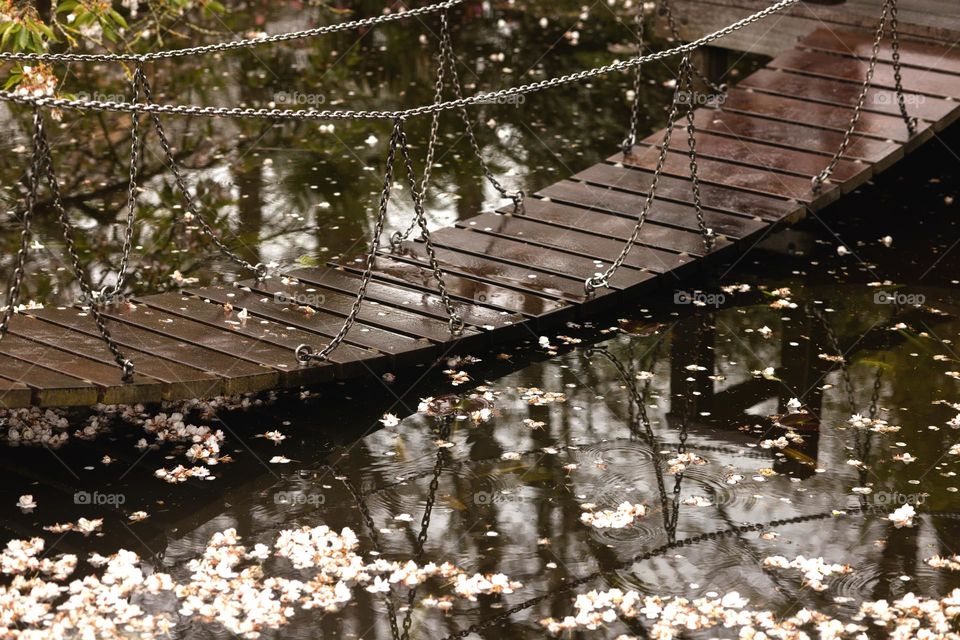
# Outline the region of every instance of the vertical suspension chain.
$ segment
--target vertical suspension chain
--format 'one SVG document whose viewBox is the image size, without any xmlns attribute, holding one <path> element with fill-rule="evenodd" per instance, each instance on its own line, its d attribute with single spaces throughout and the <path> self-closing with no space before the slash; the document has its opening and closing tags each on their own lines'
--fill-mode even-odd
<svg viewBox="0 0 960 640">
<path fill-rule="evenodd" d="M 905 97 L 902 82 L 901 63 L 900 56 L 897 0 L 889 0 L 890 8 L 891 46 L 891 54 L 894 71 L 895 88 L 897 96 L 899 111 L 907 127 L 910 138 L 916 134 L 918 120 L 916 117 L 910 116 L 907 110 Z"/>
<path fill-rule="evenodd" d="M 338 333 L 317 353 L 311 345 L 301 344 L 295 348 L 295 356 L 302 366 L 314 361 L 325 361 L 329 356 L 343 341 L 355 322 L 366 296 L 367 289 L 372 278 L 372 274 L 381 235 L 385 224 L 387 211 L 393 183 L 395 155 L 402 129 L 402 120 L 398 117 L 394 122 L 390 138 L 383 183 L 379 201 L 378 214 L 362 278 L 353 304 Z"/>
<path fill-rule="evenodd" d="M 622 151 L 624 158 L 631 156 L 637 141 L 640 106 L 640 94 L 642 82 L 642 65 L 637 65 L 634 70 L 633 83 L 633 93 L 634 97 L 631 106 L 629 128 L 628 133 L 622 144 Z M 645 18 L 642 0 L 637 5 L 637 9 L 634 18 L 637 48 L 636 53 L 637 57 L 643 57 Z"/>
<path fill-rule="evenodd" d="M 712 251 L 715 245 L 716 237 L 712 228 L 706 226 L 702 204 L 698 168 L 696 142 L 695 107 L 693 97 L 693 65 L 687 57 L 681 63 L 680 78 L 679 82 L 683 82 L 689 94 L 685 110 L 689 165 L 692 192 L 698 226 L 706 252 Z"/>
<path fill-rule="evenodd" d="M 46 137 L 42 116 L 37 118 L 36 137 L 41 158 L 40 162 L 50 190 L 53 207 L 56 213 L 72 268 L 84 299 L 87 303 L 99 333 L 122 370 L 123 381 L 130 381 L 134 373 L 134 363 L 125 356 L 109 331 L 98 301 L 94 299 L 91 285 L 87 281 L 75 242 L 73 227 L 64 205 L 52 158 L 52 154 Z"/>
<path fill-rule="evenodd" d="M 42 155 L 39 137 L 42 133 L 42 114 L 39 107 L 34 108 L 32 143 L 33 149 L 32 161 L 28 178 L 28 189 L 25 202 L 25 207 L 21 223 L 20 241 L 14 263 L 14 268 L 9 279 L 5 294 L 5 305 L 0 313 L 0 341 L 4 338 L 8 330 L 10 320 L 19 303 L 22 284 L 25 273 L 24 268 L 29 252 L 29 244 L 32 233 L 32 222 L 36 205 L 40 174 L 42 170 Z"/>
<path fill-rule="evenodd" d="M 129 264 L 132 247 L 132 237 L 136 216 L 138 187 L 137 183 L 139 159 L 141 150 L 141 142 L 139 134 L 139 114 L 131 112 L 131 134 L 128 191 L 127 198 L 127 210 L 121 259 L 118 269 L 117 279 L 115 285 L 106 285 L 100 289 L 98 301 L 104 304 L 111 304 L 116 302 L 123 289 Z M 144 74 L 143 69 L 143 59 L 137 59 L 132 80 L 132 102 L 139 103 L 141 82 Z"/>
<path fill-rule="evenodd" d="M 415 219 L 419 226 L 434 278 L 437 284 L 441 299 L 448 317 L 448 325 L 451 334 L 455 336 L 462 334 L 465 325 L 463 320 L 454 307 L 447 290 L 443 276 L 443 272 L 439 264 L 426 220 L 423 204 L 423 194 L 419 191 L 405 132 L 402 125 L 402 120 L 398 120 L 399 131 L 398 140 L 408 176 L 410 190 L 414 205 Z"/>
<path fill-rule="evenodd" d="M 833 172 L 848 148 L 862 114 L 868 92 L 872 84 L 883 38 L 886 30 L 888 15 L 892 18 L 896 12 L 896 0 L 884 0 L 880 19 L 877 27 L 865 77 L 849 123 L 838 148 L 825 168 L 811 179 L 811 190 L 815 193 L 821 192 L 823 185 Z M 916 119 L 909 116 L 906 109 L 906 103 L 902 87 L 900 67 L 898 26 L 894 18 L 891 25 L 892 33 L 895 85 L 895 89 L 899 106 L 910 136 L 916 134 Z"/>
<path fill-rule="evenodd" d="M 151 110 L 150 116 L 162 148 L 166 162 L 169 166 L 187 211 L 199 225 L 202 232 L 206 235 L 222 254 L 241 267 L 254 273 L 257 279 L 264 279 L 268 274 L 268 267 L 262 263 L 252 264 L 227 246 L 212 227 L 200 213 L 195 201 L 183 177 L 181 169 L 174 155 L 158 113 Z M 141 72 L 140 76 L 145 102 L 154 105 L 151 87 L 145 75 Z"/>
<path fill-rule="evenodd" d="M 677 41 L 681 40 L 678 27 L 675 20 L 669 0 L 660 0 L 660 5 L 667 22 L 672 38 Z M 712 81 L 696 66 L 691 64 L 692 70 L 704 85 L 718 95 L 724 95 L 727 91 L 727 86 L 725 83 L 717 84 Z"/>
<path fill-rule="evenodd" d="M 437 74 L 434 101 L 439 104 L 442 100 L 445 73 L 449 73 L 451 87 L 456 100 L 463 100 L 463 93 L 450 31 L 448 14 L 446 9 L 439 14 L 441 22 Z M 514 211 L 522 211 L 525 194 L 523 190 L 509 192 L 495 176 L 483 156 L 483 151 L 476 134 L 466 107 L 461 106 L 458 110 L 466 134 L 486 180 L 504 198 L 513 201 Z M 439 112 L 435 112 L 432 117 L 425 164 L 420 190 L 422 195 L 426 196 L 438 139 L 439 127 Z M 398 250 L 402 242 L 408 239 L 417 225 L 417 219 L 412 219 L 404 232 L 397 231 L 391 237 L 391 246 L 394 251 Z"/>
</svg>

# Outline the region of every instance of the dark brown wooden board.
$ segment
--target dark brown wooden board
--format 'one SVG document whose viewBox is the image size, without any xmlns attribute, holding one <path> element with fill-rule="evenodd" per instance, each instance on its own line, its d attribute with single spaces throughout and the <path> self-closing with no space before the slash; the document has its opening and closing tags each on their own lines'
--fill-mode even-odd
<svg viewBox="0 0 960 640">
<path fill-rule="evenodd" d="M 860 83 L 864 80 L 867 69 L 867 62 L 853 58 L 813 51 L 791 50 L 777 57 L 767 65 L 770 67 Z M 902 75 L 902 86 L 907 91 L 940 97 L 955 97 L 960 95 L 960 75 L 938 72 L 933 70 L 905 69 Z M 895 88 L 893 65 L 878 62 L 873 79 L 874 87 Z"/>
<path fill-rule="evenodd" d="M 525 277 L 532 279 L 537 278 L 543 273 L 566 277 L 581 282 L 609 267 L 616 255 L 612 253 L 604 259 L 591 259 L 518 241 L 476 233 L 468 229 L 446 228 L 433 233 L 433 238 L 437 245 L 479 256 L 483 256 L 517 266 Z M 618 270 L 610 280 L 610 286 L 615 289 L 625 289 L 650 279 L 652 274 L 629 268 Z"/>
<path fill-rule="evenodd" d="M 324 313 L 307 314 L 290 305 L 277 305 L 261 292 L 253 292 L 231 287 L 207 287 L 185 291 L 201 300 L 209 300 L 221 304 L 231 303 L 237 308 L 245 308 L 251 316 L 246 325 L 256 331 L 265 331 L 267 341 L 292 350 L 301 344 L 308 344 L 318 351 L 329 343 L 342 327 L 344 318 Z M 426 339 L 418 339 L 365 324 L 358 324 L 348 333 L 344 350 L 337 349 L 331 353 L 331 363 L 335 354 L 341 367 L 360 366 L 379 370 L 386 366 L 391 369 L 410 365 L 437 351 L 436 344 Z"/>
<path fill-rule="evenodd" d="M 929 44 L 908 39 L 901 39 L 899 48 L 901 64 L 922 69 L 934 69 L 946 73 L 960 74 L 960 52 L 955 47 L 950 49 L 940 45 Z M 820 28 L 801 39 L 799 44 L 804 47 L 869 60 L 872 54 L 874 39 L 871 34 L 848 31 L 837 33 L 830 29 Z M 881 44 L 878 59 L 887 62 L 893 62 L 891 42 L 888 36 Z M 960 12 L 960 8 L 954 6 L 954 15 Z"/>
<path fill-rule="evenodd" d="M 582 282 L 577 279 L 543 272 L 534 272 L 529 269 L 505 262 L 449 249 L 445 247 L 437 247 L 436 251 L 438 262 L 443 270 L 464 277 L 484 281 L 494 285 L 510 287 L 544 296 L 550 296 L 558 300 L 580 302 L 585 299 Z M 390 256 L 397 259 L 422 265 L 429 268 L 430 261 L 425 249 L 421 243 L 405 243 L 398 252 L 391 252 Z"/>
<path fill-rule="evenodd" d="M 452 341 L 448 322 L 412 312 L 404 308 L 385 304 L 367 297 L 357 316 L 369 337 L 374 337 L 370 328 L 381 328 L 383 337 L 393 342 L 392 336 L 400 335 L 402 345 L 408 338 L 419 340 L 419 346 L 423 346 L 424 339 L 434 345 Z M 283 300 L 292 301 L 293 305 L 286 305 L 284 313 L 298 314 L 297 306 L 321 310 L 310 318 L 312 319 L 327 311 L 336 321 L 335 326 L 337 331 L 357 300 L 355 295 L 348 295 L 335 290 L 321 288 L 286 277 L 281 281 L 280 277 L 246 281 L 243 286 L 266 296 L 270 301 Z M 459 338 L 469 342 L 479 336 L 480 331 L 467 325 Z M 395 351 L 397 345 L 391 344 L 388 348 Z"/>
<path fill-rule="evenodd" d="M 275 388 L 279 381 L 278 371 L 248 360 L 238 349 L 225 352 L 213 349 L 194 341 L 182 340 L 150 330 L 139 328 L 122 322 L 108 321 L 107 325 L 117 343 L 123 348 L 147 352 L 215 374 L 223 379 L 223 393 L 232 394 L 252 392 Z M 30 315 L 41 320 L 99 337 L 91 315 L 76 309 L 46 309 L 31 311 Z"/>
<path fill-rule="evenodd" d="M 87 406 L 97 403 L 102 394 L 100 389 L 94 384 L 47 368 L 37 363 L 6 356 L 0 358 L 0 378 L 7 383 L 17 383 L 31 389 L 31 403 L 39 407 L 56 406 Z"/>
<path fill-rule="evenodd" d="M 21 383 L 15 382 L 0 378 L 0 408 L 7 409 L 26 407 L 30 406 L 32 402 L 32 392 L 30 388 Z"/>
<path fill-rule="evenodd" d="M 736 89 L 728 91 L 722 110 L 747 114 L 843 132 L 847 130 L 853 114 L 853 108 L 822 104 L 801 99 Z M 902 117 L 863 111 L 857 122 L 854 131 L 865 136 L 894 141 L 903 144 L 912 140 Z M 917 135 L 929 137 L 932 132 L 926 120 L 918 123 Z"/>
<path fill-rule="evenodd" d="M 523 216 L 507 214 L 487 213 L 457 224 L 461 227 L 530 243 L 539 246 L 544 246 L 574 253 L 582 257 L 596 256 L 606 260 L 613 260 L 625 246 L 624 240 L 587 234 L 577 230 L 532 220 Z M 690 256 L 637 244 L 627 255 L 623 263 L 631 267 L 656 273 L 665 273 L 676 269 L 690 262 Z M 725 244 L 729 244 L 729 240 L 721 240 Z"/>
<path fill-rule="evenodd" d="M 738 83 L 738 87 L 768 93 L 821 102 L 852 109 L 859 97 L 861 86 L 853 83 L 783 71 L 761 68 Z M 937 131 L 944 126 L 941 121 L 949 117 L 960 105 L 953 101 L 906 92 L 905 99 L 909 113 L 932 124 Z M 868 90 L 864 105 L 865 111 L 887 114 L 900 117 L 900 113 L 895 91 L 876 87 L 872 87 Z"/>
<path fill-rule="evenodd" d="M 819 195 L 813 193 L 810 179 L 732 163 L 704 158 L 698 160 L 698 177 L 702 185 L 713 184 L 803 203 L 820 207 L 838 197 L 834 192 L 835 185 L 827 184 Z M 658 149 L 634 147 L 634 152 L 622 162 L 625 166 L 642 168 L 652 172 L 655 168 L 660 154 Z M 683 155 L 671 153 L 666 158 L 663 167 L 664 173 L 680 177 L 690 176 L 689 158 Z"/>
<path fill-rule="evenodd" d="M 789 123 L 737 113 L 702 109 L 695 113 L 695 124 L 698 129 L 732 137 L 779 145 L 786 148 L 821 153 L 829 158 L 836 152 L 843 139 L 842 133 L 794 123 Z M 894 143 L 861 136 L 854 134 L 845 154 L 846 159 L 867 161 L 874 165 L 876 171 L 882 170 L 904 156 L 904 150 Z"/>
<path fill-rule="evenodd" d="M 223 379 L 200 369 L 188 366 L 176 361 L 162 358 L 150 353 L 128 349 L 128 355 L 135 364 L 136 371 L 163 382 L 163 400 L 172 400 L 211 397 L 224 393 Z M 115 363 L 114 357 L 100 337 L 66 328 L 27 316 L 20 315 L 14 318 L 10 328 L 11 334 L 88 358 L 103 364 L 111 365 Z"/>
<path fill-rule="evenodd" d="M 130 404 L 159 402 L 162 398 L 162 382 L 137 373 L 128 381 L 124 380 L 119 365 L 108 365 L 53 347 L 21 338 L 16 335 L 7 335 L 0 343 L 0 356 L 21 361 L 21 366 L 32 366 L 43 367 L 94 385 L 98 387 L 98 401 L 107 404 Z"/>
<path fill-rule="evenodd" d="M 830 161 L 821 155 L 746 140 L 720 136 L 709 132 L 697 132 L 696 148 L 698 156 L 747 165 L 773 171 L 803 176 L 809 179 L 821 172 Z M 869 164 L 841 159 L 833 173 L 835 180 L 864 182 L 873 173 Z M 670 148 L 673 152 L 686 155 L 688 151 L 688 143 L 678 127 L 678 133 L 672 137 Z M 662 136 L 658 133 L 645 138 L 638 144 L 659 148 L 662 142 Z"/>
<path fill-rule="evenodd" d="M 388 285 L 372 279 L 367 288 L 367 295 L 371 300 L 400 307 L 435 318 L 446 321 L 447 313 L 440 296 L 395 284 Z M 356 294 L 362 281 L 362 277 L 334 268 L 306 267 L 285 272 L 289 277 L 318 287 L 321 291 L 334 290 L 352 295 Z M 468 324 L 490 330 L 504 328 L 513 328 L 524 320 L 522 315 L 489 308 L 474 304 L 467 304 L 454 300 L 452 302 L 455 310 Z"/>
<path fill-rule="evenodd" d="M 211 287 L 202 289 L 203 295 L 162 294 L 137 301 L 152 308 L 152 314 L 164 321 L 176 317 L 179 324 L 186 324 L 180 334 L 190 338 L 190 329 L 208 346 L 221 345 L 226 348 L 242 348 L 248 345 L 254 348 L 251 353 L 243 352 L 244 356 L 259 364 L 278 370 L 287 387 L 308 383 L 313 377 L 321 381 L 332 379 L 338 370 L 344 367 L 355 374 L 359 373 L 357 367 L 371 366 L 379 359 L 387 359 L 379 353 L 345 344 L 343 350 L 331 355 L 329 363 L 301 366 L 295 359 L 295 348 L 301 344 L 310 344 L 316 347 L 326 343 L 326 337 L 267 319 L 250 310 L 250 316 L 245 323 L 236 317 L 245 304 L 253 304 L 244 297 L 252 294 L 237 290 L 234 298 L 226 294 L 234 293 L 233 288 Z M 239 300 L 233 313 L 228 316 L 222 305 Z"/>
<path fill-rule="evenodd" d="M 560 300 L 561 294 L 545 296 L 528 291 L 452 273 L 445 273 L 445 282 L 448 292 L 454 298 L 464 302 L 521 314 L 527 318 L 536 319 L 549 315 L 560 314 L 569 317 L 573 311 L 568 302 Z M 435 295 L 439 292 L 430 270 L 422 263 L 399 260 L 387 253 L 381 253 L 376 260 L 374 276 L 378 281 L 412 287 Z M 362 261 L 345 260 L 337 266 L 357 275 L 363 272 Z"/>
<path fill-rule="evenodd" d="M 636 224 L 635 218 L 597 210 L 588 210 L 547 200 L 531 197 L 526 200 L 522 217 L 545 222 L 566 228 L 574 229 L 623 242 L 629 238 Z M 659 224 L 648 217 L 638 240 L 639 245 L 653 247 L 677 253 L 684 253 L 694 256 L 705 255 L 702 239 L 698 233 Z"/>
<path fill-rule="evenodd" d="M 539 196 L 581 207 L 605 211 L 635 218 L 639 216 L 646 200 L 646 191 L 653 180 L 653 173 L 640 169 L 610 165 L 595 165 L 574 175 L 591 183 L 562 180 L 536 192 Z M 657 196 L 647 214 L 647 220 L 691 231 L 698 232 L 696 209 L 686 203 L 667 200 L 668 182 L 662 179 L 657 186 Z M 713 230 L 730 238 L 739 239 L 749 236 L 764 226 L 762 222 L 742 216 L 735 216 L 712 209 L 704 211 L 704 216 Z M 722 196 L 742 201 L 765 200 L 775 202 L 771 198 L 725 188 Z M 707 194 L 707 185 L 702 185 L 701 193 L 704 203 L 715 194 Z M 687 180 L 681 192 L 693 198 L 690 184 Z M 790 208 L 799 209 L 801 205 L 793 204 Z"/>
</svg>

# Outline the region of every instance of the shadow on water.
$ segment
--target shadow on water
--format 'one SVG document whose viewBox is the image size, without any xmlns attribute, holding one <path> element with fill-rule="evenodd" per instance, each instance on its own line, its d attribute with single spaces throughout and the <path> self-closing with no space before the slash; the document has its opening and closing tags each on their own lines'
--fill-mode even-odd
<svg viewBox="0 0 960 640">
<path fill-rule="evenodd" d="M 960 581 L 923 563 L 924 557 L 956 553 L 957 520 L 933 514 L 958 510 L 952 419 L 958 382 L 944 374 L 960 361 L 956 195 L 960 133 L 954 127 L 908 161 L 848 198 L 792 229 L 764 238 L 749 253 L 697 275 L 696 283 L 716 304 L 691 306 L 694 282 L 636 300 L 636 306 L 484 353 L 476 364 L 461 360 L 395 372 L 395 379 L 333 385 L 205 415 L 202 404 L 191 409 L 187 419 L 224 431 L 227 460 L 209 468 L 216 479 L 167 485 L 153 471 L 185 463 L 185 443 L 139 449 L 142 428 L 118 419 L 107 432 L 54 449 L 6 445 L 0 451 L 2 523 L 6 538 L 37 536 L 43 526 L 84 517 L 105 517 L 103 534 L 47 536 L 58 552 L 135 550 L 149 566 L 182 579 L 213 533 L 234 526 L 245 540 L 270 544 L 279 530 L 321 523 L 358 532 L 361 551 L 392 559 L 453 562 L 469 572 L 501 572 L 524 584 L 515 594 L 456 602 L 448 614 L 419 605 L 429 590 L 394 589 L 392 601 L 359 588 L 341 612 L 299 611 L 288 626 L 265 637 L 398 637 L 444 637 L 475 625 L 478 637 L 540 637 L 539 619 L 569 615 L 574 593 L 615 586 L 651 594 L 697 596 L 737 590 L 755 606 L 786 614 L 805 606 L 851 617 L 861 600 L 944 594 Z M 386 132 L 352 124 L 321 132 L 314 126 L 187 122 L 174 125 L 207 210 L 224 212 L 220 228 L 233 227 L 249 260 L 329 259 L 366 237 Z M 220 69 L 157 69 L 165 95 L 198 102 L 267 103 L 297 84 L 320 87 L 320 93 L 282 96 L 282 100 L 381 107 L 430 101 L 430 53 L 413 30 L 387 29 L 366 36 L 355 52 L 341 39 L 331 48 L 283 50 L 267 65 L 241 54 Z M 629 79 L 568 93 L 532 95 L 521 120 L 512 106 L 492 106 L 482 115 L 492 163 L 520 187 L 541 185 L 604 158 L 620 140 L 627 108 L 616 110 Z M 604 42 L 627 39 L 608 15 L 574 47 L 564 43 L 562 25 L 576 20 L 558 4 L 545 31 L 530 14 L 518 13 L 492 33 L 488 15 L 461 15 L 457 33 L 483 88 L 525 77 L 502 69 L 545 56 L 532 74 L 555 75 L 607 58 Z M 113 154 L 78 141 L 104 123 L 69 121 L 60 129 L 58 152 L 83 167 L 70 175 L 71 206 L 86 216 L 86 246 L 95 279 L 105 277 L 114 258 L 111 226 L 123 196 L 121 135 Z M 178 200 L 168 179 L 147 155 L 144 222 L 137 231 L 144 262 L 135 279 L 139 291 L 168 287 L 173 269 L 204 282 L 232 278 L 231 271 L 188 230 L 168 222 Z M 495 205 L 452 126 L 444 138 L 430 210 L 436 226 Z M 854 566 L 821 593 L 802 586 L 798 576 L 762 565 L 768 555 L 817 557 Z M 72 296 L 52 243 L 30 282 L 30 295 L 56 305 Z M 581 523 L 584 503 L 612 509 L 624 501 L 646 505 L 649 513 L 628 528 L 596 530 Z M 644 125 L 651 131 L 661 124 L 668 70 L 655 68 L 642 100 L 653 106 Z M 923 507 L 918 527 L 895 529 L 883 521 L 887 509 L 907 503 Z M 183 638 L 226 637 L 223 628 L 184 619 L 174 632 Z M 881 434 L 849 425 L 853 413 L 902 429 Z M 618 620 L 605 633 L 646 634 L 636 621 Z M 13 506 L 26 492 L 35 496 L 39 509 L 24 514 Z M 6 185 L 16 185 L 15 151 L 2 167 Z M 707 460 L 671 473 L 685 452 Z M 454 386 L 445 370 L 466 371 L 471 380 Z M 257 436 L 272 429 L 287 437 L 279 443 Z M 424 139 L 426 122 L 415 122 L 410 137 Z M 128 514 L 147 510 L 149 519 L 130 524 Z M 101 504 L 97 496 L 122 496 L 122 503 Z M 906 295 L 923 304 L 889 304 Z M 401 207 L 392 228 L 404 224 Z M 385 413 L 401 420 L 384 426 Z"/>
</svg>

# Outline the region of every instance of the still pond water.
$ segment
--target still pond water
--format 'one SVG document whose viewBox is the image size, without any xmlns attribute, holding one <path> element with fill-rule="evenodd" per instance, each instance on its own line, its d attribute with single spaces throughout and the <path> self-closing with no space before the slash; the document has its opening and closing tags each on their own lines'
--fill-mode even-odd
<svg viewBox="0 0 960 640">
<path fill-rule="evenodd" d="M 901 622 L 909 638 L 956 613 L 958 574 L 960 388 L 957 195 L 960 137 L 948 131 L 917 156 L 827 212 L 764 241 L 736 263 L 721 264 L 698 279 L 707 306 L 684 304 L 684 284 L 608 316 L 440 366 L 397 372 L 396 379 L 327 387 L 307 393 L 171 407 L 116 408 L 90 415 L 3 420 L 2 542 L 42 537 L 43 550 L 7 545 L 1 623 L 10 637 L 47 626 L 101 625 L 91 637 L 168 631 L 175 637 L 380 638 L 541 637 L 552 632 L 581 637 L 735 637 L 745 625 L 788 637 L 800 626 L 810 634 L 886 637 Z M 290 264 L 359 253 L 369 232 L 388 131 L 368 124 L 274 125 L 200 121 L 169 124 L 205 206 L 248 259 Z M 257 106 L 271 101 L 383 108 L 431 101 L 433 21 L 225 58 L 210 66 L 158 65 L 155 81 L 169 100 Z M 603 159 L 617 146 L 627 124 L 629 77 L 530 96 L 524 105 L 490 105 L 477 115 L 485 155 L 507 185 L 530 191 Z M 615 20 L 623 5 L 540 2 L 520 9 L 458 13 L 454 32 L 470 91 L 566 73 L 629 51 L 631 33 Z M 54 141 L 72 211 L 85 230 L 83 249 L 94 282 L 111 282 L 125 182 L 123 120 L 64 117 Z M 169 223 L 178 201 L 155 149 L 147 155 L 143 218 L 137 230 L 136 292 L 175 288 L 176 274 L 203 282 L 232 281 L 237 275 L 193 232 Z M 483 181 L 452 117 L 444 123 L 428 208 L 432 225 L 441 226 L 502 203 Z M 25 297 L 50 305 L 75 297 L 53 226 L 43 226 Z M 322 10 L 279 3 L 236 10 L 228 26 L 242 34 L 251 20 L 274 33 L 331 17 Z M 13 133 L 3 142 L 2 183 L 15 185 L 25 154 L 27 113 L 3 114 Z M 643 93 L 642 136 L 663 124 L 668 68 L 653 66 Z M 110 69 L 71 70 L 67 87 L 122 93 L 122 83 Z M 715 52 L 710 66 L 745 75 L 762 59 Z M 204 467 L 210 476 L 167 483 L 156 471 Z M 84 578 L 67 592 L 26 595 L 27 589 Z M 391 215 L 391 230 L 403 227 L 410 212 L 401 202 Z M 613 589 L 639 594 L 612 598 L 576 595 Z M 12 224 L 3 236 L 5 267 L 15 242 Z M 411 139 L 424 140 L 429 122 L 411 122 Z M 12 209 L 18 190 L 6 185 L 3 196 Z M 34 509 L 17 506 L 23 495 L 33 496 Z"/>
</svg>

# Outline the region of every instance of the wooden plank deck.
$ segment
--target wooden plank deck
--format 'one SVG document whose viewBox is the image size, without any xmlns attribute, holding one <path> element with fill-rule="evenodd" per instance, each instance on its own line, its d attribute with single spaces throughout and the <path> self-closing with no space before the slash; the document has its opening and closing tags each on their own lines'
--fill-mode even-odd
<svg viewBox="0 0 960 640">
<path fill-rule="evenodd" d="M 630 234 L 649 191 L 663 131 L 641 141 L 629 158 L 619 154 L 533 193 L 520 213 L 508 207 L 478 215 L 432 233 L 452 302 L 467 325 L 463 335 L 452 341 L 423 242 L 407 242 L 397 251 L 381 250 L 357 323 L 327 363 L 300 366 L 293 349 L 303 342 L 321 348 L 337 333 L 361 283 L 364 259 L 346 260 L 319 268 L 295 268 L 281 278 L 242 281 L 235 287 L 213 286 L 135 298 L 132 304 L 106 310 L 108 327 L 138 369 L 133 381 L 124 383 L 88 312 L 78 308 L 29 310 L 12 318 L 10 335 L 0 343 L 0 407 L 149 402 L 303 386 L 373 375 L 429 363 L 452 353 L 472 351 L 514 339 L 535 337 L 551 325 L 605 309 L 658 288 L 672 288 L 700 266 L 746 249 L 756 237 L 824 208 L 892 165 L 960 117 L 960 54 L 938 44 L 904 42 L 904 79 L 911 113 L 920 119 L 919 133 L 910 139 L 897 111 L 888 49 L 883 49 L 875 81 L 847 154 L 822 192 L 811 192 L 810 179 L 827 164 L 843 135 L 866 68 L 871 34 L 817 29 L 736 86 L 719 108 L 703 107 L 696 113 L 702 200 L 708 225 L 721 235 L 714 250 L 707 253 L 698 234 L 689 178 L 686 139 L 679 125 L 641 239 L 607 287 L 587 296 L 583 280 L 610 265 Z"/>
</svg>

